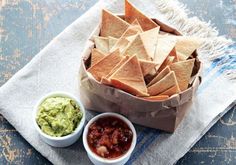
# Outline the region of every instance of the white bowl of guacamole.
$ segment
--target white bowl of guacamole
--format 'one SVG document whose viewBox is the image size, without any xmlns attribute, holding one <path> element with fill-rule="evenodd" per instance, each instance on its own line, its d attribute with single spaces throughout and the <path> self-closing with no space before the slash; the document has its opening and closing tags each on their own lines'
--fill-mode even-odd
<svg viewBox="0 0 236 165">
<path fill-rule="evenodd" d="M 85 121 L 85 110 L 82 104 L 79 99 L 72 95 L 68 93 L 64 92 L 53 92 L 46 95 L 39 100 L 34 109 L 34 113 L 33 118 L 36 129 L 41 137 L 43 141 L 52 146 L 57 147 L 66 147 L 72 144 L 78 140 L 82 132 Z"/>
</svg>

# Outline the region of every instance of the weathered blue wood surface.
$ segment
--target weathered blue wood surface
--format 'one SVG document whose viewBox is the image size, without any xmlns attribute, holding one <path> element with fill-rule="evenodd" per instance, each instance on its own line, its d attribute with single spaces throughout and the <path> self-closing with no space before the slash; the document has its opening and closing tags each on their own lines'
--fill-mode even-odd
<svg viewBox="0 0 236 165">
<path fill-rule="evenodd" d="M 1 38 L 0 43 L 0 85 L 4 84 L 15 73 L 21 68 L 38 52 L 51 40 L 67 26 L 92 6 L 98 0 L 53 0 L 49 1 L 43 0 L 0 0 L 1 9 L 0 10 L 0 34 Z M 177 164 L 236 164 L 236 107 L 234 107 L 212 128 L 208 132 Z M 203 20 L 212 22 L 219 30 L 220 34 L 225 34 L 226 36 L 236 40 L 236 0 L 180 0 L 185 3 L 190 10 L 192 15 L 196 15 Z M 30 146 L 8 122 L 0 115 L 0 164 L 51 164 Z"/>
</svg>

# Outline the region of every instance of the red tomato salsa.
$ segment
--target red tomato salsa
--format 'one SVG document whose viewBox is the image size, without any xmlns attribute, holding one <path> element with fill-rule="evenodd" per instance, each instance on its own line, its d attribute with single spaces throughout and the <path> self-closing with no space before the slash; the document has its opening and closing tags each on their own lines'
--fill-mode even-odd
<svg viewBox="0 0 236 165">
<path fill-rule="evenodd" d="M 91 124 L 89 128 L 87 138 L 88 144 L 91 150 L 96 154 L 101 157 L 111 159 L 119 157 L 126 153 L 130 147 L 132 142 L 133 134 L 131 130 L 127 124 L 119 118 L 111 116 L 107 116 L 107 117 L 100 118 Z"/>
</svg>

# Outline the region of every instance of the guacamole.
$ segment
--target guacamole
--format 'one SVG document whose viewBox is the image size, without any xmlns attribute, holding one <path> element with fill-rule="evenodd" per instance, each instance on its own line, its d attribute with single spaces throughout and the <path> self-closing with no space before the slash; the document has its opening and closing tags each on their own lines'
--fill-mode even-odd
<svg viewBox="0 0 236 165">
<path fill-rule="evenodd" d="M 82 118 L 83 114 L 80 110 L 80 108 L 78 104 L 73 100 L 67 97 L 63 97 L 59 96 L 61 97 L 51 97 L 46 99 L 40 104 L 38 113 L 36 119 L 37 123 L 43 132 L 50 136 L 59 137 L 65 136 L 72 133 L 77 127 L 79 125 L 80 121 Z"/>
</svg>

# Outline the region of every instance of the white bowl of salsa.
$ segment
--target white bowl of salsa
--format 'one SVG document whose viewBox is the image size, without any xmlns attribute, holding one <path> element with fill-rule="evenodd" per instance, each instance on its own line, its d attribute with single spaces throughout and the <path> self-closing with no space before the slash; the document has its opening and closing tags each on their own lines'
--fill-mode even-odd
<svg viewBox="0 0 236 165">
<path fill-rule="evenodd" d="M 84 130 L 83 135 L 83 144 L 90 160 L 97 165 L 122 165 L 126 163 L 129 159 L 135 147 L 137 138 L 136 132 L 134 127 L 132 123 L 128 119 L 123 116 L 116 113 L 112 113 L 108 112 L 109 113 L 103 113 L 92 118 L 87 124 Z"/>
</svg>

